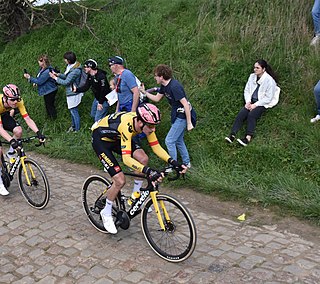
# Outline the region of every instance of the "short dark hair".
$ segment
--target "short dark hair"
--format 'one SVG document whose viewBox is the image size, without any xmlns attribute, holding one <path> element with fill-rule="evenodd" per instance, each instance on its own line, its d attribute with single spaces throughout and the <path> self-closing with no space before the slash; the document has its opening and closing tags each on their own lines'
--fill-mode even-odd
<svg viewBox="0 0 320 284">
<path fill-rule="evenodd" d="M 172 70 L 168 65 L 162 64 L 160 64 L 156 66 L 154 70 L 154 74 L 158 75 L 156 76 L 161 76 L 166 80 L 168 80 L 172 78 Z"/>
<path fill-rule="evenodd" d="M 67 60 L 69 64 L 74 64 L 76 61 L 76 57 L 75 53 L 71 51 L 67 51 L 64 55 L 63 57 Z"/>
</svg>

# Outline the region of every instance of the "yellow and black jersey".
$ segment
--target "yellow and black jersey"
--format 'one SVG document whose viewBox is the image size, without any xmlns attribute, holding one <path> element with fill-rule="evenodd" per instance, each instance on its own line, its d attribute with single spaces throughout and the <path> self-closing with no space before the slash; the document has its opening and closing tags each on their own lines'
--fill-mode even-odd
<svg viewBox="0 0 320 284">
<path fill-rule="evenodd" d="M 1 115 L 2 114 L 11 110 L 12 108 L 11 107 L 7 108 L 4 106 L 3 97 L 5 95 L 1 94 L 0 95 L 0 124 L 2 124 Z M 24 105 L 24 103 L 22 99 L 21 100 L 20 102 L 17 102 L 17 108 L 19 111 L 22 117 L 24 118 L 28 116 L 28 114 Z"/>
<path fill-rule="evenodd" d="M 121 145 L 121 151 L 123 162 L 128 166 L 140 172 L 141 172 L 144 166 L 136 160 L 132 158 L 132 138 L 139 133 L 134 127 L 134 118 L 137 116 L 135 112 L 118 112 L 107 116 L 94 124 L 91 129 L 93 131 L 99 131 L 100 136 L 102 140 L 110 142 L 115 142 L 119 141 Z M 167 152 L 163 149 L 159 143 L 157 138 L 155 132 L 153 132 L 147 136 L 147 140 L 153 151 L 157 156 L 167 163 L 170 157 Z"/>
</svg>

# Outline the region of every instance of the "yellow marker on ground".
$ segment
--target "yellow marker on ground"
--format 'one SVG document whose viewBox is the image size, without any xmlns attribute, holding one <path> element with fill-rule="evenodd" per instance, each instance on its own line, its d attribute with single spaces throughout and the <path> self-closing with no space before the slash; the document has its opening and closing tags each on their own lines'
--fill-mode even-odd
<svg viewBox="0 0 320 284">
<path fill-rule="evenodd" d="M 245 221 L 246 216 L 244 212 L 243 214 L 236 218 L 240 221 Z"/>
</svg>

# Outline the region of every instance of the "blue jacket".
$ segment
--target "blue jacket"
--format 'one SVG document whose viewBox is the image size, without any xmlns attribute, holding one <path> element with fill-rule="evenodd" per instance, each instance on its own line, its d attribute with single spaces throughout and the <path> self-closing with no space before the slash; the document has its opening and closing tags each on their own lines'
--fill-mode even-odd
<svg viewBox="0 0 320 284">
<path fill-rule="evenodd" d="M 76 92 L 75 94 L 72 90 L 73 83 L 74 85 L 75 83 L 76 87 L 79 85 L 82 71 L 81 64 L 77 62 L 70 70 L 67 74 L 60 73 L 59 76 L 56 81 L 58 84 L 66 86 L 66 96 L 73 96 L 78 94 Z"/>
<path fill-rule="evenodd" d="M 38 77 L 30 77 L 28 81 L 31 83 L 36 84 L 37 84 L 39 97 L 40 96 L 43 96 L 51 93 L 56 90 L 58 88 L 54 79 L 52 79 L 49 75 L 49 69 L 51 66 L 49 68 L 43 69 L 40 68 Z"/>
</svg>

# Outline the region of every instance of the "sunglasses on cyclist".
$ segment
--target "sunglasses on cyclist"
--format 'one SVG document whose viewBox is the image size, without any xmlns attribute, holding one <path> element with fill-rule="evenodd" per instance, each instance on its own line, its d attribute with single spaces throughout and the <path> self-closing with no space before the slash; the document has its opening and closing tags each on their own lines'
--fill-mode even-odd
<svg viewBox="0 0 320 284">
<path fill-rule="evenodd" d="M 20 102 L 21 101 L 21 97 L 15 98 L 13 98 L 7 97 L 7 99 L 13 102 L 15 101 Z"/>
<path fill-rule="evenodd" d="M 145 125 L 149 127 L 150 129 L 154 129 L 156 126 L 157 125 L 146 123 Z"/>
</svg>

